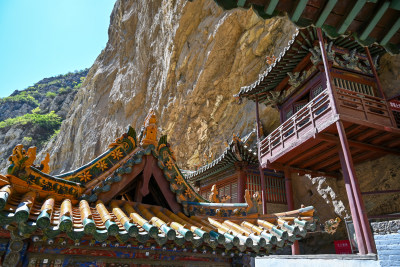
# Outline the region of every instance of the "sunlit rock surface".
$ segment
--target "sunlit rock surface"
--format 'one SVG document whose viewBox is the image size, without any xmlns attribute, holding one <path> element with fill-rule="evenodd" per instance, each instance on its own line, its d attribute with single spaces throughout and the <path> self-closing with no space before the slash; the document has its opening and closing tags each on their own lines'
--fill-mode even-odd
<svg viewBox="0 0 400 267">
<path fill-rule="evenodd" d="M 286 45 L 295 29 L 290 22 L 282 18 L 263 21 L 251 11 L 223 11 L 212 1 L 197 1 L 191 2 L 185 1 L 117 1 L 111 16 L 108 43 L 91 68 L 82 90 L 78 93 L 67 120 L 63 124 L 58 138 L 47 147 L 51 154 L 53 170 L 59 172 L 75 168 L 88 161 L 106 149 L 108 143 L 124 132 L 128 124 L 139 130 L 142 122 L 151 107 L 156 110 L 159 120 L 158 124 L 163 134 L 167 134 L 175 152 L 180 166 L 190 168 L 205 163 L 204 154 L 211 157 L 219 154 L 224 149 L 224 141 L 231 140 L 233 133 L 243 137 L 255 127 L 255 103 L 245 102 L 239 106 L 233 96 L 241 87 L 254 81 L 262 69 L 266 67 L 266 56 L 278 54 Z M 265 131 L 271 130 L 279 124 L 277 111 L 270 108 L 261 107 Z"/>
</svg>

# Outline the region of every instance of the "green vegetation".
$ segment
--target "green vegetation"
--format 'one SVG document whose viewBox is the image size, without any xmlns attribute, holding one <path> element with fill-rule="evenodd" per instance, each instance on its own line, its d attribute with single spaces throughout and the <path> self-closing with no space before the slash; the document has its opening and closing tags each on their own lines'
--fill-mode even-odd
<svg viewBox="0 0 400 267">
<path fill-rule="evenodd" d="M 39 102 L 30 94 L 24 91 L 17 95 L 7 97 L 0 99 L 0 104 L 2 104 L 8 102 L 18 102 L 30 104 L 34 106 L 39 106 Z"/>
<path fill-rule="evenodd" d="M 15 91 L 10 97 L 0 98 L 0 105 L 2 104 L 15 102 L 22 103 L 26 103 L 34 107 L 39 106 L 40 102 L 45 98 L 54 98 L 56 95 L 61 94 L 68 93 L 75 89 L 76 90 L 80 88 L 87 74 L 88 70 L 89 69 L 85 69 L 81 71 L 70 72 L 64 75 L 60 75 L 53 77 L 44 79 L 33 85 L 21 91 Z"/>
<path fill-rule="evenodd" d="M 54 132 L 51 136 L 50 139 L 52 139 L 56 137 L 60 132 L 60 129 L 59 129 L 55 131 Z"/>
<path fill-rule="evenodd" d="M 11 127 L 9 126 L 18 125 L 25 125 L 29 123 L 29 124 L 36 125 L 40 126 L 48 130 L 54 130 L 52 131 L 59 129 L 59 128 L 61 124 L 61 117 L 60 117 L 52 111 L 50 113 L 44 114 L 39 114 L 40 110 L 41 109 L 37 108 L 33 110 L 32 109 L 32 113 L 25 114 L 25 115 L 13 118 L 10 118 L 0 122 L 0 128 Z"/>
<path fill-rule="evenodd" d="M 23 140 L 23 144 L 30 144 L 32 142 L 33 138 L 31 137 L 24 137 Z"/>
<path fill-rule="evenodd" d="M 46 95 L 47 98 L 52 98 L 56 97 L 57 94 L 53 92 L 47 92 Z"/>
</svg>

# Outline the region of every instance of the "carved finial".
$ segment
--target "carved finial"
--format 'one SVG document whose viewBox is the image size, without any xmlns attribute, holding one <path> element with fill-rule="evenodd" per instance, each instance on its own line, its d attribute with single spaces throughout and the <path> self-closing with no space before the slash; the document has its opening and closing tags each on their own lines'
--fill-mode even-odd
<svg viewBox="0 0 400 267">
<path fill-rule="evenodd" d="M 261 213 L 261 209 L 260 204 L 262 203 L 261 200 L 260 193 L 257 191 L 256 191 L 251 198 L 249 191 L 246 188 L 245 193 L 245 200 L 248 206 L 246 210 L 248 211 L 246 212 L 250 214 L 253 213 Z"/>
<path fill-rule="evenodd" d="M 248 208 L 247 206 L 247 211 L 251 210 L 253 208 L 253 204 L 248 188 L 247 190 L 246 188 L 244 197 L 245 199 L 246 204 L 247 202 Z"/>
<path fill-rule="evenodd" d="M 266 61 L 268 65 L 272 65 L 276 60 L 277 59 L 274 55 L 272 56 L 268 56 L 266 57 Z"/>
<path fill-rule="evenodd" d="M 209 197 L 209 201 L 215 203 L 220 203 L 220 201 L 218 197 L 218 191 L 216 187 L 216 184 L 214 184 L 211 188 L 211 193 Z"/>
<path fill-rule="evenodd" d="M 8 174 L 15 175 L 17 172 L 25 170 L 28 174 L 30 171 L 29 167 L 33 165 L 33 163 L 36 159 L 36 147 L 30 147 L 27 152 L 23 149 L 23 145 L 22 144 L 18 144 L 13 150 L 12 155 L 9 157 L 10 165 L 8 169 Z"/>
<path fill-rule="evenodd" d="M 219 196 L 218 191 L 216 187 L 216 184 L 214 184 L 211 189 L 211 193 L 209 197 L 209 201 L 215 203 L 223 203 L 231 199 L 231 197 L 229 196 Z"/>
<path fill-rule="evenodd" d="M 239 138 L 236 134 L 233 134 L 232 140 L 233 139 L 235 141 L 241 142 L 240 136 Z"/>
<path fill-rule="evenodd" d="M 156 123 L 157 121 L 156 116 L 154 110 L 150 110 L 150 111 L 145 120 L 144 125 L 144 129 L 143 136 L 141 141 L 141 145 L 144 146 L 152 144 L 156 147 L 157 145 L 157 128 Z"/>
</svg>

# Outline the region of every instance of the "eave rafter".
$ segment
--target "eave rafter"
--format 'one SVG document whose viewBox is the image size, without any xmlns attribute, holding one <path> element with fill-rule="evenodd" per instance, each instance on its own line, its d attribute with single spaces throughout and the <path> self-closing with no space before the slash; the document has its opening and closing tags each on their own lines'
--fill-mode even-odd
<svg viewBox="0 0 400 267">
<path fill-rule="evenodd" d="M 286 16 L 299 27 L 315 26 L 323 29 L 324 33 L 332 38 L 336 38 L 351 35 L 362 45 L 370 45 L 374 43 L 384 46 L 387 51 L 396 54 L 400 52 L 399 48 L 400 42 L 400 18 L 400 1 L 388 1 L 366 0 L 341 1 L 335 0 L 318 1 L 300 0 L 296 1 L 286 0 L 281 1 L 275 0 L 214 0 L 218 5 L 227 10 L 233 9 L 238 7 L 247 9 L 252 8 L 255 13 L 265 20 L 275 16 Z"/>
</svg>

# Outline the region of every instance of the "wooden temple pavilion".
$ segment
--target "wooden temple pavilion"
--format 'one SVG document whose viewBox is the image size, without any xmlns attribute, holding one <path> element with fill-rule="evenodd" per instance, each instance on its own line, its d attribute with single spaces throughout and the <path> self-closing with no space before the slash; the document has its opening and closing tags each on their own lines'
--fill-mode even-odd
<svg viewBox="0 0 400 267">
<path fill-rule="evenodd" d="M 212 192 L 212 187 L 215 185 L 219 198 L 225 198 L 225 202 L 230 203 L 245 202 L 245 190 L 248 190 L 251 196 L 257 192 L 261 192 L 261 181 L 258 158 L 256 150 L 252 150 L 246 143 L 236 136 L 234 136 L 221 155 L 210 163 L 201 167 L 196 171 L 186 175 L 185 178 L 192 184 L 199 189 L 199 194 L 206 199 L 210 199 Z M 267 195 L 266 199 L 268 204 L 280 204 L 284 207 L 286 203 L 285 184 L 283 173 L 263 169 Z"/>
<path fill-rule="evenodd" d="M 281 125 L 264 139 L 259 141 L 259 157 L 262 168 L 271 168 L 285 172 L 287 194 L 289 210 L 293 205 L 290 176 L 293 171 L 317 175 L 338 176 L 340 170 L 344 177 L 360 253 L 377 253 L 367 218 L 354 168 L 354 164 L 377 158 L 389 153 L 400 155 L 400 130 L 397 125 L 391 108 L 383 92 L 376 71 L 377 57 L 385 52 L 381 46 L 363 47 L 351 37 L 343 37 L 332 39 L 323 35 L 321 29 L 309 27 L 297 31 L 285 49 L 254 84 L 242 88 L 236 97 L 250 99 L 256 101 L 256 110 L 258 118 L 258 102 L 277 107 L 280 113 Z"/>
<path fill-rule="evenodd" d="M 142 264 L 152 265 L 195 266 L 205 265 L 228 266 L 233 262 L 239 263 L 248 255 L 265 255 L 306 236 L 307 231 L 315 231 L 314 207 L 306 207 L 282 213 L 260 214 L 259 198 L 251 198 L 247 190 L 245 203 L 212 203 L 197 194 L 184 178 L 176 163 L 172 149 L 165 135 L 157 141 L 156 116 L 150 113 L 139 136 L 133 128 L 109 145 L 109 149 L 92 161 L 73 171 L 57 175 L 49 175 L 49 154 L 39 165 L 35 165 L 36 147 L 31 147 L 26 151 L 21 144 L 15 147 L 9 161 L 8 175 L 0 175 L 0 243 L 2 266 L 138 266 Z"/>
</svg>

